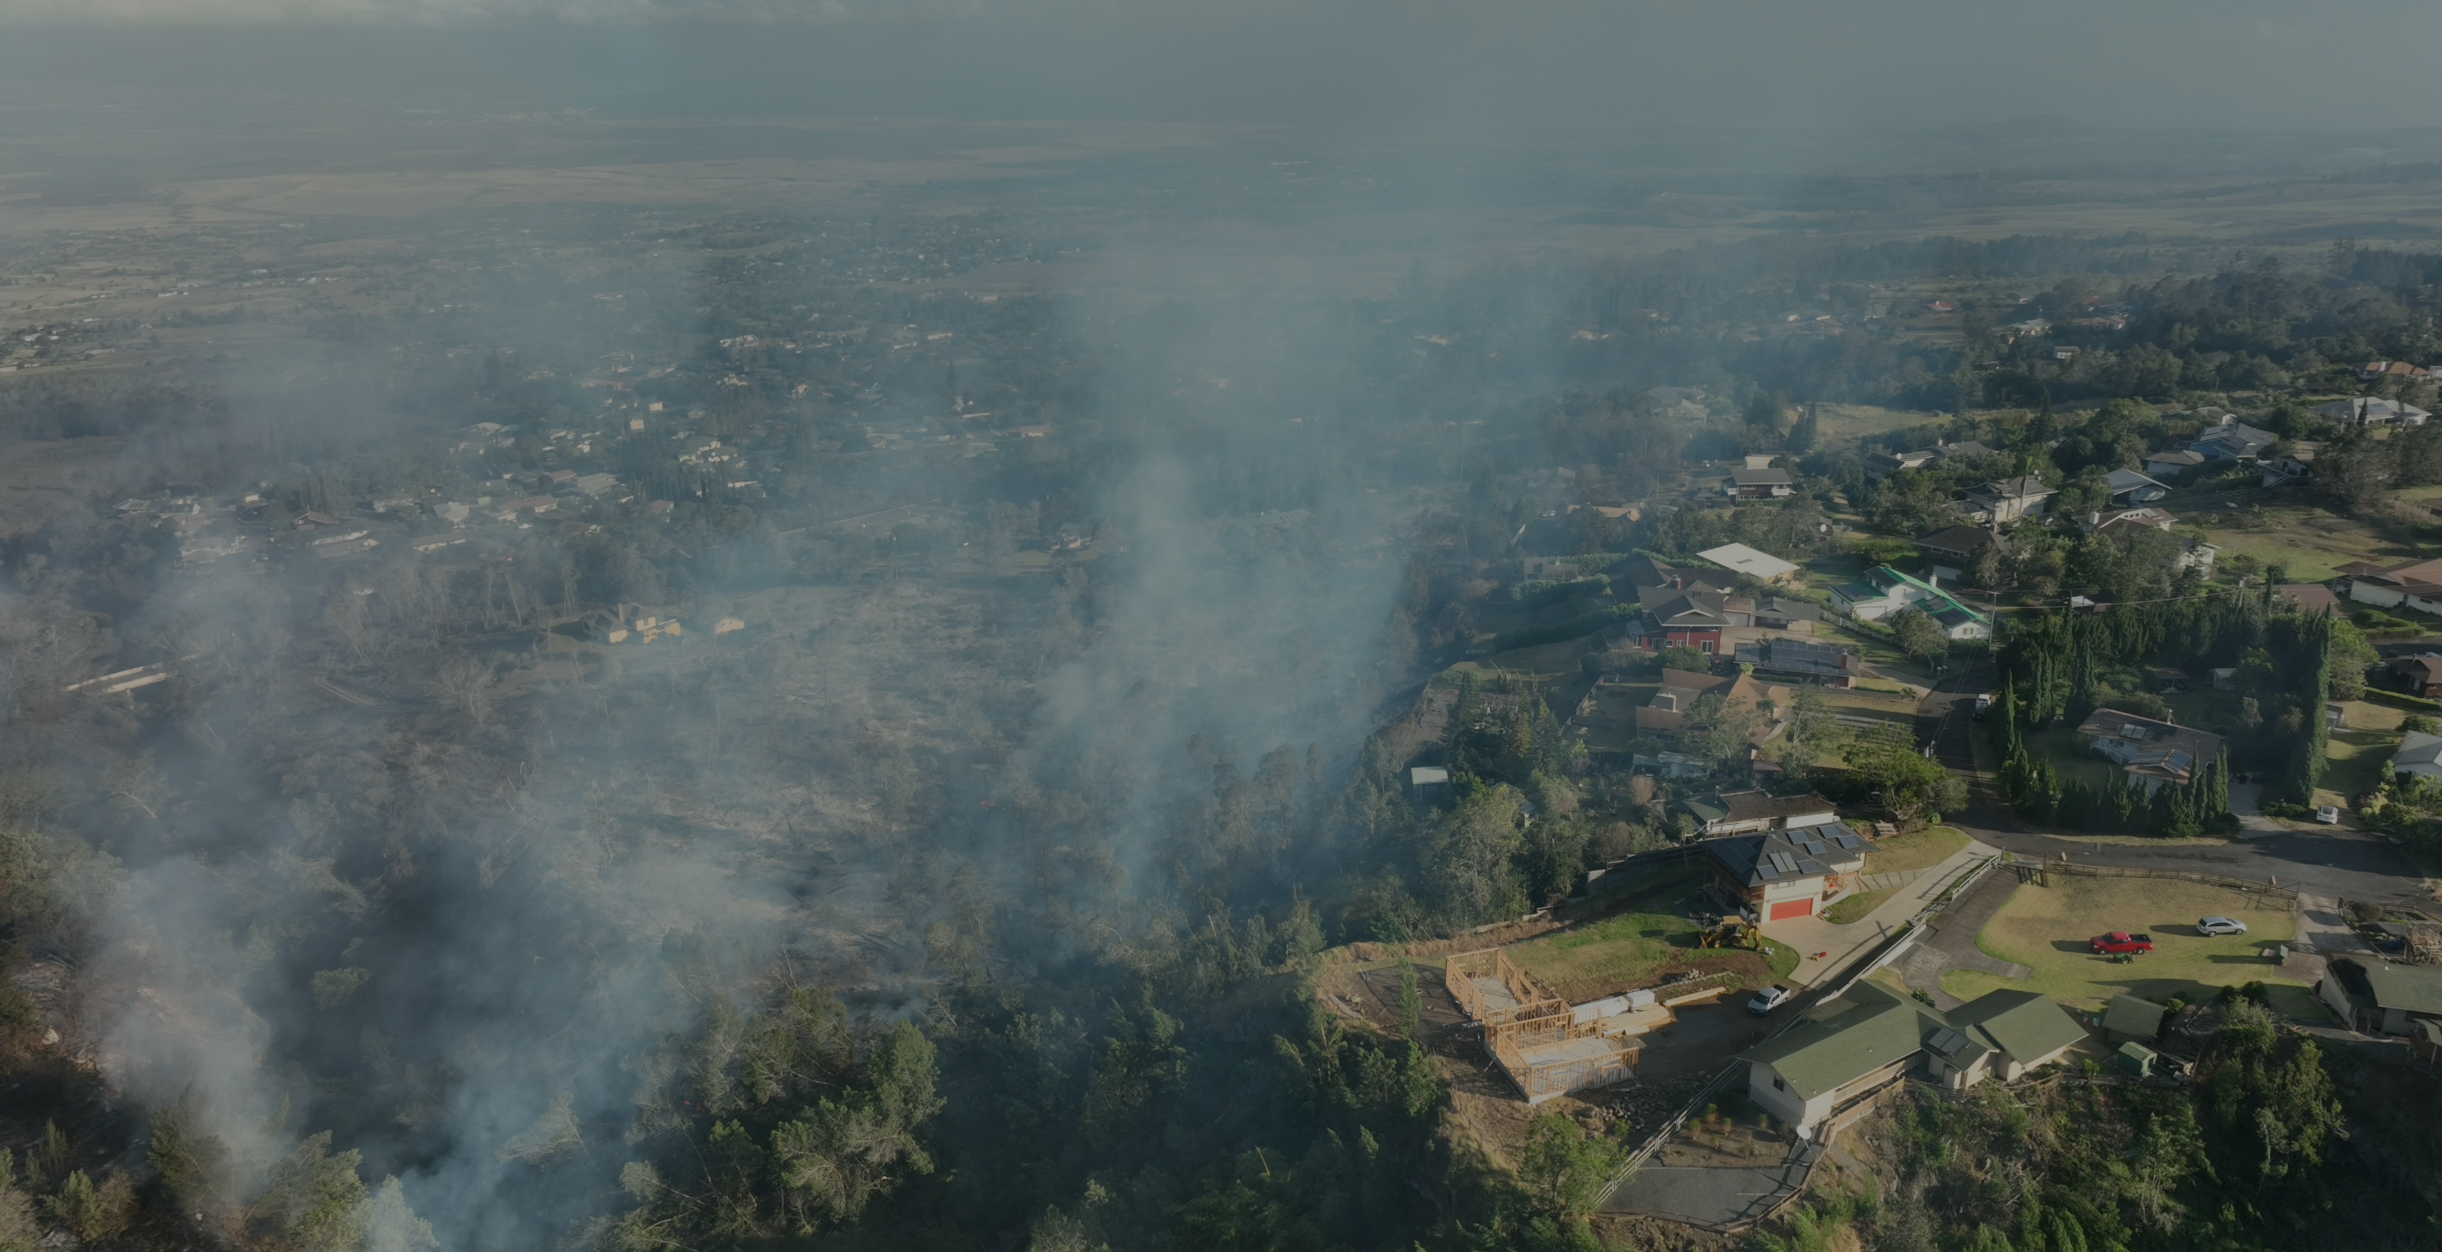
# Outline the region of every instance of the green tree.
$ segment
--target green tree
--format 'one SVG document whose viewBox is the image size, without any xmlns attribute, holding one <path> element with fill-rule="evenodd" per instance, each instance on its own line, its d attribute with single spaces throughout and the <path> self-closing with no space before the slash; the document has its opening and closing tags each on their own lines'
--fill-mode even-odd
<svg viewBox="0 0 2442 1252">
<path fill-rule="evenodd" d="M 1520 1161 L 1519 1176 L 1539 1206 L 1552 1216 L 1566 1220 L 1582 1219 L 1628 1152 L 1624 1145 L 1601 1135 L 1586 1135 L 1571 1119 L 1549 1113 L 1534 1117 Z"/>
<path fill-rule="evenodd" d="M 1461 800 L 1454 809 L 1437 817 L 1428 832 L 1424 860 L 1428 894 L 1437 902 L 1445 926 L 1456 929 L 1518 916 L 1528 910 L 1523 886 L 1512 863 L 1522 844 L 1519 822 L 1519 792 L 1505 784 L 1495 784 Z"/>
<path fill-rule="evenodd" d="M 1700 674 L 1709 672 L 1714 660 L 1714 656 L 1695 647 L 1683 645 L 1674 645 L 1663 650 L 1660 655 L 1661 664 L 1665 668 Z"/>
<path fill-rule="evenodd" d="M 1924 757 L 1902 730 L 1857 735 L 1844 749 L 1845 761 L 1872 789 L 1878 802 L 1901 821 L 1960 809 L 1965 803 L 1965 786 L 1938 763 Z"/>
<path fill-rule="evenodd" d="M 1909 605 L 1891 616 L 1890 623 L 1902 651 L 1920 663 L 1929 663 L 1949 651 L 1950 639 L 1943 627 L 1922 609 Z"/>
<path fill-rule="evenodd" d="M 2381 662 L 2380 656 L 2356 625 L 2346 620 L 2335 618 L 2332 623 L 2328 693 L 2333 700 L 2355 700 L 2363 696 L 2367 686 L 2368 673 Z"/>
</svg>

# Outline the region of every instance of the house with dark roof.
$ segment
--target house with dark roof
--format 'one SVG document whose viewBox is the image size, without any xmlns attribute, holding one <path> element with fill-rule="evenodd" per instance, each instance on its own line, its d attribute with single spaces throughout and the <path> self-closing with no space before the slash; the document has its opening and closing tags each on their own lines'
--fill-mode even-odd
<svg viewBox="0 0 2442 1252">
<path fill-rule="evenodd" d="M 1736 645 L 1735 660 L 1751 667 L 1756 676 L 1792 682 L 1804 682 L 1839 688 L 1853 687 L 1859 668 L 1858 650 L 1807 639 L 1773 637 Z"/>
<path fill-rule="evenodd" d="M 1775 596 L 1770 596 L 1754 601 L 1750 614 L 1750 624 L 1756 627 L 1771 629 L 1789 629 L 1801 622 L 1820 622 L 1822 614 L 1820 607 L 1807 601 Z"/>
<path fill-rule="evenodd" d="M 1984 528 L 1969 526 L 1952 526 L 1918 538 L 1915 543 L 1928 559 L 1929 572 L 1937 579 L 1957 579 L 1963 577 L 1976 552 L 1995 541 L 1993 534 Z"/>
<path fill-rule="evenodd" d="M 1647 651 L 1659 651 L 1669 647 L 1690 646 L 1709 654 L 1722 651 L 1722 631 L 1732 623 L 1724 595 L 1716 591 L 1659 586 L 1638 588 L 1638 601 L 1645 611 L 1632 631 L 1636 644 Z"/>
<path fill-rule="evenodd" d="M 2246 425 L 2233 416 L 2226 415 L 2215 425 L 2206 427 L 2189 445 L 2189 449 L 2210 460 L 2253 460 L 2278 440 L 2279 436 L 2273 432 Z"/>
<path fill-rule="evenodd" d="M 1614 571 L 1614 581 L 1624 581 L 1637 589 L 1664 588 L 1676 590 L 1706 590 L 1726 593 L 1737 586 L 1737 575 L 1721 569 L 1682 568 L 1651 557 L 1637 556 L 1619 566 Z"/>
<path fill-rule="evenodd" d="M 2043 515 L 2047 500 L 2057 493 L 2032 475 L 1998 480 L 1978 486 L 1964 494 L 1971 520 L 1995 525 L 2008 523 L 2024 517 Z"/>
<path fill-rule="evenodd" d="M 2402 656 L 2387 659 L 2381 667 L 2387 687 L 2429 699 L 2442 697 L 2442 656 Z"/>
<path fill-rule="evenodd" d="M 2352 563 L 2341 567 L 2347 597 L 2351 600 L 2383 607 L 2406 607 L 2425 613 L 2442 614 L 2442 559 L 2421 559 L 2380 567 L 2364 563 Z"/>
<path fill-rule="evenodd" d="M 1683 802 L 1698 823 L 1699 834 L 1707 838 L 1763 831 L 1818 826 L 1837 822 L 1835 807 L 1826 797 L 1812 793 L 1790 796 L 1773 796 L 1759 790 L 1720 793 Z"/>
<path fill-rule="evenodd" d="M 1833 823 L 1706 840 L 1703 844 L 1718 890 L 1741 912 L 1760 925 L 1814 915 L 1818 906 L 1854 885 L 1854 876 L 1863 870 L 1865 840 L 1843 824 Z"/>
<path fill-rule="evenodd" d="M 2217 760 L 2223 746 L 2222 736 L 2109 708 L 2097 708 L 2074 732 L 2087 738 L 2090 750 L 2121 766 L 2125 774 L 2141 782 L 2149 795 L 2164 783 L 2191 784 L 2201 768 Z"/>
<path fill-rule="evenodd" d="M 2158 479 L 2178 479 L 2206 463 L 2208 459 L 2203 453 L 2187 448 L 2178 448 L 2147 454 L 2144 466 L 2144 473 Z"/>
<path fill-rule="evenodd" d="M 1873 982 L 1859 982 L 1841 995 L 1805 1010 L 1803 1023 L 1739 1056 L 1749 1064 L 1749 1096 L 1756 1104 L 1805 1132 L 1863 1097 L 1921 1067 L 1926 1078 L 1956 1091 L 1993 1077 L 2009 1083 L 2058 1060 L 2087 1036 L 2082 1026 L 2064 1008 L 2033 992 L 1997 989 L 1946 1013 Z"/>
<path fill-rule="evenodd" d="M 2442 1024 L 2442 967 L 2396 965 L 2376 959 L 2342 957 L 2332 960 L 2316 990 L 2319 997 L 2353 1027 L 2364 1031 L 2400 1035 L 2418 1034 L 2421 1023 Z"/>
<path fill-rule="evenodd" d="M 1744 500 L 1785 498 L 1795 494 L 1794 481 L 1786 469 L 1767 468 L 1739 468 L 1730 472 L 1726 493 L 1731 499 Z"/>
<path fill-rule="evenodd" d="M 1864 458 L 1865 476 L 1872 482 L 1881 482 L 1892 474 L 1905 470 L 1914 470 L 1940 458 L 1943 454 L 1937 448 L 1912 451 L 1871 453 Z"/>
<path fill-rule="evenodd" d="M 2106 479 L 2112 501 L 2119 504 L 2134 505 L 2150 504 L 2167 496 L 2171 490 L 2167 485 L 2139 471 L 2124 468 L 2112 470 Z"/>
</svg>

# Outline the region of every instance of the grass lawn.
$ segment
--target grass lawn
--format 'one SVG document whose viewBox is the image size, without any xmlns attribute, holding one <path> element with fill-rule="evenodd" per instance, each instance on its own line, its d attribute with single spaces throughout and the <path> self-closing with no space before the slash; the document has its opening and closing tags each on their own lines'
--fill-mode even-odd
<svg viewBox="0 0 2442 1252">
<path fill-rule="evenodd" d="M 2243 553 L 2266 563 L 2285 565 L 2288 582 L 2321 582 L 2333 578 L 2339 566 L 2358 561 L 2389 563 L 2415 556 L 2364 524 L 2303 503 L 2280 502 L 2261 509 L 2265 525 L 2260 529 L 2236 529 L 2233 513 L 2198 514 L 2210 541 L 2219 547 L 2222 561 Z"/>
<path fill-rule="evenodd" d="M 1939 864 L 1967 846 L 1969 839 L 1964 833 L 1946 826 L 1934 826 L 1890 837 L 1870 843 L 1866 853 L 1863 873 L 1873 874 L 1927 869 Z"/>
<path fill-rule="evenodd" d="M 1653 884 L 1636 888 L 1620 912 L 1507 948 L 1508 956 L 1574 1004 L 1654 982 L 1665 972 L 1687 968 L 1701 973 L 1728 967 L 1742 973 L 1741 985 L 1757 986 L 1789 975 L 1799 965 L 1799 954 L 1788 945 L 1770 942 L 1762 951 L 1698 948 L 1699 925 L 1679 912 L 1662 911 L 1699 881 L 1699 874 L 1682 871 L 1659 876 Z"/>
<path fill-rule="evenodd" d="M 2293 914 L 2287 907 L 2263 908 L 2247 895 L 2220 887 L 2162 879 L 2092 878 L 2055 874 L 2051 886 L 2022 885 L 1978 936 L 1979 947 L 1989 956 L 2026 965 L 2034 972 L 2026 980 L 2010 980 L 1976 971 L 1954 970 L 1942 976 L 1943 990 L 1965 999 L 2002 986 L 2033 990 L 2070 1005 L 2092 1008 L 2123 992 L 2158 1001 L 2176 996 L 2192 1002 L 2225 985 L 2280 981 L 2275 963 L 2258 954 L 2262 945 L 2294 936 Z M 2095 934 L 2122 928 L 2150 933 L 2156 949 L 2126 965 L 2087 952 L 2087 941 Z M 2250 934 L 2208 938 L 2195 932 L 2195 919 L 2212 914 L 2244 920 Z"/>
<path fill-rule="evenodd" d="M 1838 925 L 1848 925 L 1863 919 L 1897 892 L 1897 887 L 1849 894 L 1826 908 L 1821 915 L 1825 921 Z"/>
</svg>

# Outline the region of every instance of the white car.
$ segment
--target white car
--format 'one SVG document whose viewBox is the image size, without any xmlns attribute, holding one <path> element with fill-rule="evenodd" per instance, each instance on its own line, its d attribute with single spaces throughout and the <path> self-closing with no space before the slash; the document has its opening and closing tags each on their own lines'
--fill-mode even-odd
<svg viewBox="0 0 2442 1252">
<path fill-rule="evenodd" d="M 2315 821 L 2322 824 L 2338 824 L 2340 816 L 2340 810 L 2335 806 L 2327 805 L 2319 808 L 2315 815 Z"/>
<path fill-rule="evenodd" d="M 2247 933 L 2248 928 L 2244 922 L 2223 916 L 2210 916 L 2199 919 L 2196 927 L 2200 933 L 2208 936 L 2237 935 Z"/>
<path fill-rule="evenodd" d="M 1750 1012 L 1760 1016 L 1766 1014 L 1788 1001 L 1794 994 L 1794 990 L 1784 985 L 1776 984 L 1759 990 L 1747 1006 Z"/>
</svg>

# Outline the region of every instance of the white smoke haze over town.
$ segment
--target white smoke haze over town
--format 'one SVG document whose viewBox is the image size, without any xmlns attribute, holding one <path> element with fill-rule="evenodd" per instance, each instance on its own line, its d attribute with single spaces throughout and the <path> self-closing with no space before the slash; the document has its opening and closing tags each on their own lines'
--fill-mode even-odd
<svg viewBox="0 0 2442 1252">
<path fill-rule="evenodd" d="M 2430 1136 L 2379 1167 L 2348 1148 L 2437 1099 L 2370 1042 L 2308 1015 L 2314 978 L 2162 945 L 2182 1081 L 1890 1099 L 1856 1179 L 1815 1175 L 1761 1224 L 1649 1206 L 1627 1165 L 1717 1070 L 1796 1014 L 1746 1013 L 1751 988 L 1828 997 L 1908 918 L 1897 899 L 2006 852 L 2300 885 L 2260 934 L 2290 942 L 2291 911 L 2413 928 L 2441 811 L 2379 771 L 2427 693 L 2368 702 L 2424 619 L 2321 618 L 2264 590 L 2372 575 L 2432 551 L 2428 437 L 2318 409 L 2343 396 L 2432 406 L 2433 303 L 2442 275 L 2442 109 L 2421 86 L 2442 15 L 2408 3 L 1945 6 L 1919 3 L 1119 4 L 1081 0 L 0 0 L 0 1150 L 0 1248 L 468 1249 L 1851 1248 L 2415 1247 L 2434 1219 Z M 1443 979 L 1446 960 L 1495 945 L 1525 970 L 1501 991 L 1591 1006 L 1693 980 L 1732 992 L 1644 1038 L 1638 1077 L 1543 1100 Z M 1697 839 L 1720 796 L 1815 793 L 1878 841 L 1805 932 L 1746 927 Z M 2070 732 L 2113 699 L 2128 714 L 2211 724 L 2215 764 L 2130 801 Z M 1797 1160 L 1801 1135 L 1741 1074 L 1661 1164 L 1732 1168 L 1729 1149 Z M 2234 427 L 2265 439 L 2153 499 L 2178 517 L 2110 530 L 2120 480 Z M 1809 688 L 1740 647 L 1776 637 L 1848 648 L 1856 681 Z M 1889 1000 L 1954 1014 L 2007 959 L 1890 977 Z M 2076 1172 L 2146 1137 L 2170 1163 L 2143 1184 Z M 1972 492 L 2008 476 L 2057 501 L 2014 528 Z M 2100 974 L 2047 969 L 2016 981 L 2084 1014 Z M 1734 542 L 1788 558 L 1769 587 L 1697 555 Z M 2326 800 L 2351 808 L 2340 851 L 2297 834 Z M 2314 738 L 2327 693 L 2375 739 Z M 2008 688 L 1998 725 L 1967 735 L 1975 692 Z M 2072 596 L 2147 626 L 2078 626 Z M 1960 527 L 1992 548 L 1942 566 Z"/>
</svg>

